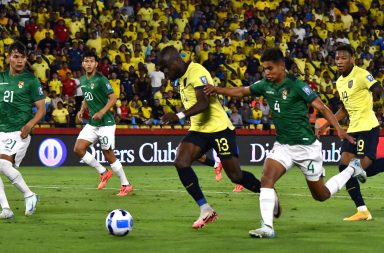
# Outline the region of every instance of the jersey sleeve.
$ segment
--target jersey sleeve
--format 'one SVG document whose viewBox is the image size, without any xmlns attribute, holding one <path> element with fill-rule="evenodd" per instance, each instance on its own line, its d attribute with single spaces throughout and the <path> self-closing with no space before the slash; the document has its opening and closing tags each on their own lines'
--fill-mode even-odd
<svg viewBox="0 0 384 253">
<path fill-rule="evenodd" d="M 209 73 L 204 67 L 200 66 L 198 66 L 192 71 L 190 71 L 190 73 L 194 73 L 188 76 L 188 83 L 192 85 L 194 88 L 204 86 L 208 84 L 213 84 L 213 83 L 212 79 Z"/>
<path fill-rule="evenodd" d="M 363 69 L 361 69 L 361 71 L 358 76 L 358 82 L 356 82 L 360 85 L 362 85 L 362 89 L 363 88 L 367 87 L 366 88 L 370 89 L 371 86 L 377 82 L 378 82 L 367 70 Z"/>
<path fill-rule="evenodd" d="M 304 82 L 300 80 L 296 80 L 295 83 L 295 87 L 297 90 L 298 94 L 300 94 L 300 96 L 304 98 L 304 99 L 307 103 L 311 103 L 318 95 Z"/>
<path fill-rule="evenodd" d="M 109 95 L 113 93 L 114 93 L 113 89 L 109 81 L 109 80 L 105 77 L 104 76 L 100 78 L 100 85 L 103 92 L 104 93 L 107 95 Z"/>
<path fill-rule="evenodd" d="M 34 102 L 44 99 L 45 99 L 42 88 L 40 82 L 37 78 L 33 78 L 32 84 L 31 84 L 30 88 L 30 92 L 33 103 Z"/>
<path fill-rule="evenodd" d="M 265 82 L 264 80 L 260 80 L 254 83 L 250 86 L 251 95 L 254 96 L 259 96 L 264 95 L 264 86 Z"/>
</svg>

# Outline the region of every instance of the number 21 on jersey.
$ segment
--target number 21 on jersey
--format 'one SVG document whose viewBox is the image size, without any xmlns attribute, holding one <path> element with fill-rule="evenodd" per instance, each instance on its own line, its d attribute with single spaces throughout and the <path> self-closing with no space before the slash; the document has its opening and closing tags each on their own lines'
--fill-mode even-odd
<svg viewBox="0 0 384 253">
<path fill-rule="evenodd" d="M 8 103 L 12 103 L 13 102 L 14 92 L 14 91 L 5 90 L 4 92 L 3 101 Z"/>
</svg>

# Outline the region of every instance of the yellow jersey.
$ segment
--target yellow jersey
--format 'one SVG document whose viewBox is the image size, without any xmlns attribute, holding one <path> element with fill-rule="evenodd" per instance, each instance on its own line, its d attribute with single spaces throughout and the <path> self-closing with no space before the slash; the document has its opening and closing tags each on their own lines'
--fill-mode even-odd
<svg viewBox="0 0 384 253">
<path fill-rule="evenodd" d="M 364 131 L 368 131 L 380 125 L 373 110 L 373 100 L 371 92 L 369 88 L 377 82 L 369 72 L 357 66 L 354 66 L 350 74 L 346 77 L 340 76 L 336 83 L 337 90 L 346 110 L 349 114 L 350 122 L 347 133 L 351 133 Z"/>
<path fill-rule="evenodd" d="M 210 99 L 209 107 L 201 113 L 194 115 L 190 117 L 191 124 L 190 131 L 194 131 L 206 133 L 212 133 L 222 131 L 228 128 L 233 131 L 234 127 L 229 119 L 220 102 L 217 96 L 210 96 L 209 101 Z M 212 78 L 209 72 L 201 65 L 197 63 L 191 62 L 183 76 L 179 78 L 177 82 L 179 91 L 183 105 L 186 110 L 190 108 L 197 103 L 197 100 L 195 92 L 195 88 L 201 87 L 208 84 L 213 84 Z"/>
</svg>

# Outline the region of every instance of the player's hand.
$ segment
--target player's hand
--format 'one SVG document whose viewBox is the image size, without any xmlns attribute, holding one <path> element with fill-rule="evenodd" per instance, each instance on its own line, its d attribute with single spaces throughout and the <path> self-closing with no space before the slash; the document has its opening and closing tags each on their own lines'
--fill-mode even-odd
<svg viewBox="0 0 384 253">
<path fill-rule="evenodd" d="M 21 131 L 20 135 L 22 139 L 24 139 L 28 137 L 29 133 L 30 133 L 33 126 L 27 123 L 28 124 L 24 125 L 21 129 Z"/>
<path fill-rule="evenodd" d="M 174 123 L 179 121 L 179 120 L 178 116 L 174 113 L 173 113 L 169 112 L 171 113 L 166 113 L 161 119 L 162 123 L 165 124 L 169 124 Z"/>
<path fill-rule="evenodd" d="M 204 89 L 204 93 L 207 95 L 213 95 L 217 94 L 216 91 L 216 86 L 214 86 L 210 84 L 209 84 L 205 86 Z"/>
<path fill-rule="evenodd" d="M 97 120 L 101 120 L 104 115 L 103 113 L 99 111 L 100 112 L 96 112 L 93 116 L 92 119 Z"/>
<path fill-rule="evenodd" d="M 80 110 L 77 115 L 77 119 L 78 118 L 81 123 L 83 119 L 83 112 Z"/>
<path fill-rule="evenodd" d="M 316 128 L 315 126 L 315 134 L 317 137 L 318 138 L 322 135 L 328 131 L 329 131 L 330 127 L 326 124 L 323 125 L 323 126 Z"/>
<path fill-rule="evenodd" d="M 348 134 L 347 133 L 344 129 L 342 129 L 338 131 L 338 135 L 340 139 L 344 140 L 345 139 L 349 141 L 350 143 L 355 144 L 356 144 L 356 142 L 355 138 L 354 138 Z"/>
</svg>

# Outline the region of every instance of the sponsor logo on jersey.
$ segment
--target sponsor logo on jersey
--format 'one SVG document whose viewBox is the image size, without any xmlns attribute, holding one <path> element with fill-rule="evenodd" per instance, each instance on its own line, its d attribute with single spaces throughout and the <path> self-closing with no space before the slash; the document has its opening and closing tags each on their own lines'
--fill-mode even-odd
<svg viewBox="0 0 384 253">
<path fill-rule="evenodd" d="M 350 80 L 348 83 L 348 88 L 350 88 L 351 89 L 353 85 L 353 80 Z"/>
<path fill-rule="evenodd" d="M 307 86 L 305 86 L 301 89 L 308 95 L 310 95 L 312 92 L 312 90 Z"/>
<path fill-rule="evenodd" d="M 90 86 L 91 89 L 94 89 L 95 85 L 94 83 L 91 83 Z"/>
<path fill-rule="evenodd" d="M 374 79 L 372 75 L 367 75 L 366 77 L 370 82 L 374 81 Z"/>
<path fill-rule="evenodd" d="M 288 95 L 288 90 L 286 89 L 284 89 L 281 94 L 283 99 L 286 100 Z"/>
<path fill-rule="evenodd" d="M 208 84 L 208 80 L 207 80 L 206 76 L 201 76 L 200 78 L 203 84 L 207 85 Z"/>
<path fill-rule="evenodd" d="M 24 82 L 23 81 L 19 81 L 18 86 L 19 88 L 23 88 L 24 84 Z"/>
<path fill-rule="evenodd" d="M 111 90 L 112 88 L 113 87 L 109 84 L 111 83 L 106 83 L 106 85 L 107 89 Z"/>
<path fill-rule="evenodd" d="M 272 90 L 267 90 L 266 93 L 269 94 L 274 94 L 274 91 Z"/>
</svg>

